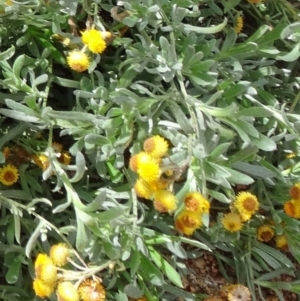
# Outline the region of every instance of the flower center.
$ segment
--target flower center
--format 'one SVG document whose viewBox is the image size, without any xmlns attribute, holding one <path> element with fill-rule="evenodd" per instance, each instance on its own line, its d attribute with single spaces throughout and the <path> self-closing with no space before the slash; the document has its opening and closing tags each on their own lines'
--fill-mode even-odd
<svg viewBox="0 0 300 301">
<path fill-rule="evenodd" d="M 255 211 L 256 207 L 256 205 L 255 201 L 251 198 L 247 198 L 244 202 L 243 204 L 245 209 L 248 211 Z"/>
<path fill-rule="evenodd" d="M 15 174 L 11 171 L 6 171 L 3 177 L 5 180 L 5 181 L 10 182 L 16 181 L 15 180 Z"/>
</svg>

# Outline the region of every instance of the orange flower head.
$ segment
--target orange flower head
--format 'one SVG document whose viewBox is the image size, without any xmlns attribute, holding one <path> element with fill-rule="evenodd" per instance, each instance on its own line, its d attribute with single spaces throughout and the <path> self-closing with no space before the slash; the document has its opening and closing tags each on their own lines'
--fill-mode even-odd
<svg viewBox="0 0 300 301">
<path fill-rule="evenodd" d="M 237 232 L 241 230 L 243 226 L 243 224 L 240 215 L 236 213 L 231 213 L 228 213 L 223 216 L 222 221 L 223 227 L 228 231 L 233 232 Z"/>
<path fill-rule="evenodd" d="M 49 297 L 52 293 L 54 290 L 54 286 L 52 285 L 47 284 L 40 279 L 39 280 L 38 278 L 33 281 L 33 288 L 35 292 L 36 295 L 42 298 Z"/>
<path fill-rule="evenodd" d="M 39 253 L 37 257 L 35 263 L 34 268 L 35 266 L 35 273 L 37 278 L 41 280 L 46 284 L 50 286 L 54 286 L 57 280 L 57 270 L 52 260 L 48 255 Z"/>
<path fill-rule="evenodd" d="M 0 169 L 0 181 L 3 185 L 10 186 L 17 182 L 19 177 L 19 174 L 18 169 L 13 165 L 9 164 Z"/>
<path fill-rule="evenodd" d="M 69 256 L 70 258 L 70 250 L 67 246 L 67 245 L 63 243 L 58 243 L 60 244 L 53 245 L 50 249 L 49 255 L 55 265 L 59 267 L 64 266 L 68 261 Z"/>
<path fill-rule="evenodd" d="M 80 284 L 78 291 L 82 301 L 104 301 L 106 298 L 106 292 L 104 288 L 101 283 L 97 280 L 86 280 Z"/>
<path fill-rule="evenodd" d="M 82 72 L 86 71 L 89 67 L 90 65 L 90 61 L 88 56 L 84 53 L 78 50 L 72 50 L 67 57 L 67 62 L 70 68 L 75 71 L 78 72 Z"/>
<path fill-rule="evenodd" d="M 273 229 L 270 225 L 265 224 L 260 226 L 257 229 L 257 238 L 259 241 L 266 242 L 270 241 L 270 240 L 274 237 L 275 233 Z"/>
<path fill-rule="evenodd" d="M 70 282 L 69 281 L 65 281 L 58 284 L 56 292 L 57 297 L 58 301 L 79 301 L 79 294 L 77 290 L 74 285 Z"/>
<path fill-rule="evenodd" d="M 201 227 L 202 225 L 201 215 L 195 212 L 186 210 L 182 210 L 176 217 L 175 220 L 175 226 L 178 231 L 186 235 L 191 235 L 195 232 L 194 231 Z"/>
<path fill-rule="evenodd" d="M 297 183 L 295 184 L 291 187 L 289 192 L 291 197 L 296 200 L 300 200 L 300 183 Z"/>
<path fill-rule="evenodd" d="M 162 137 L 158 135 L 156 135 L 154 136 L 149 138 L 145 140 L 143 147 L 145 152 L 149 153 L 152 156 L 156 158 L 160 158 L 166 155 L 168 151 L 168 144 L 166 140 Z"/>
<path fill-rule="evenodd" d="M 234 206 L 238 211 L 240 214 L 243 221 L 248 221 L 254 213 L 258 210 L 259 206 L 259 203 L 256 196 L 249 192 L 240 192 L 234 202 Z"/>
<path fill-rule="evenodd" d="M 208 213 L 210 208 L 210 204 L 209 201 L 204 198 L 200 193 L 196 192 L 191 192 L 187 194 L 186 195 L 184 199 L 185 207 L 187 210 L 196 212 L 201 213 Z"/>
</svg>

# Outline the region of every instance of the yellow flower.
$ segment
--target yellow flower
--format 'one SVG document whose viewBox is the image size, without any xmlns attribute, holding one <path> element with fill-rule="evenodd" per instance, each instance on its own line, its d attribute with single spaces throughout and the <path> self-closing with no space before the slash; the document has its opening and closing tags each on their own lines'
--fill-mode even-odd
<svg viewBox="0 0 300 301">
<path fill-rule="evenodd" d="M 255 212 L 256 211 L 257 211 L 259 207 L 259 203 L 256 196 L 249 192 L 240 192 L 234 202 L 234 206 L 238 211 L 240 214 L 243 221 L 248 221 Z"/>
<path fill-rule="evenodd" d="M 233 285 L 231 289 L 229 291 L 227 296 L 229 301 L 250 301 L 252 300 L 250 291 L 249 290 L 247 287 L 239 284 L 235 284 L 237 285 Z"/>
<path fill-rule="evenodd" d="M 147 297 L 145 296 L 143 296 L 137 299 L 135 300 L 138 301 L 148 301 Z"/>
<path fill-rule="evenodd" d="M 140 177 L 141 178 L 145 181 L 148 182 L 152 182 L 158 180 L 160 176 L 161 171 L 160 170 L 159 164 L 153 161 L 148 161 L 150 162 L 144 162 L 139 164 L 138 167 L 137 172 Z"/>
<path fill-rule="evenodd" d="M 175 221 L 175 226 L 178 231 L 183 233 L 186 235 L 192 235 L 196 229 L 200 228 L 202 225 L 201 215 L 198 214 L 198 213 L 186 210 L 183 210 L 176 216 Z"/>
<path fill-rule="evenodd" d="M 71 157 L 69 153 L 67 152 L 62 152 L 60 157 L 58 159 L 59 162 L 65 165 L 69 165 L 71 161 Z"/>
<path fill-rule="evenodd" d="M 279 249 L 286 250 L 288 249 L 288 245 L 286 236 L 283 234 L 284 235 L 280 235 L 276 237 L 275 242 L 276 240 L 276 245 Z"/>
<path fill-rule="evenodd" d="M 35 163 L 39 167 L 43 170 L 46 170 L 49 166 L 50 164 L 49 159 L 46 155 L 42 154 L 38 154 L 40 155 L 36 155 L 32 156 L 32 158 Z"/>
<path fill-rule="evenodd" d="M 67 58 L 67 62 L 70 68 L 75 71 L 80 72 L 87 70 L 90 64 L 90 62 L 88 56 L 84 53 L 78 50 L 72 50 L 74 51 L 70 52 Z"/>
<path fill-rule="evenodd" d="M 153 192 L 147 182 L 146 182 L 141 179 L 137 179 L 137 180 L 134 186 L 135 191 L 137 196 L 143 198 L 147 199 L 151 199 L 153 195 Z"/>
<path fill-rule="evenodd" d="M 292 200 L 285 202 L 284 206 L 284 210 L 287 215 L 293 218 L 300 219 L 300 200 L 296 200 L 292 199 Z"/>
<path fill-rule="evenodd" d="M 68 281 L 63 282 L 59 283 L 56 291 L 57 297 L 59 301 L 79 301 L 79 294 L 76 289 L 74 285 L 70 282 Z"/>
<path fill-rule="evenodd" d="M 158 135 L 153 136 L 153 137 L 146 139 L 143 145 L 144 151 L 148 153 L 152 156 L 156 158 L 160 158 L 164 156 L 165 156 L 168 151 L 168 144 L 166 140 L 162 137 Z"/>
<path fill-rule="evenodd" d="M 68 259 L 70 256 L 70 250 L 67 246 L 67 245 L 63 243 L 58 243 L 60 244 L 53 245 L 50 249 L 49 255 L 53 262 L 56 266 L 60 267 L 68 263 Z"/>
<path fill-rule="evenodd" d="M 300 201 L 300 183 L 297 183 L 295 184 L 290 188 L 289 193 L 292 198 L 296 200 L 298 200 L 299 199 Z"/>
<path fill-rule="evenodd" d="M 208 213 L 210 208 L 210 204 L 200 193 L 196 192 L 191 192 L 187 194 L 186 195 L 184 199 L 185 207 L 185 208 L 190 211 L 194 211 L 200 213 Z"/>
<path fill-rule="evenodd" d="M 225 214 L 222 219 L 222 223 L 225 229 L 231 232 L 236 232 L 240 231 L 243 226 L 243 224 L 241 218 L 239 214 L 234 213 L 230 212 L 232 213 Z"/>
<path fill-rule="evenodd" d="M 266 242 L 270 241 L 270 240 L 274 237 L 275 233 L 273 229 L 270 225 L 265 224 L 260 226 L 257 229 L 257 238 L 259 241 Z"/>
<path fill-rule="evenodd" d="M 39 253 L 38 255 L 34 265 L 36 277 L 41 280 L 46 284 L 52 286 L 54 286 L 56 282 L 57 278 L 57 270 L 52 260 L 48 255 Z"/>
<path fill-rule="evenodd" d="M 257 4 L 262 2 L 264 0 L 246 0 L 250 3 Z"/>
<path fill-rule="evenodd" d="M 36 295 L 42 298 L 49 297 L 52 293 L 54 290 L 54 285 L 50 285 L 45 283 L 41 280 L 39 279 L 35 279 L 33 282 L 33 288 L 35 292 Z"/>
<path fill-rule="evenodd" d="M 104 301 L 106 298 L 106 292 L 104 288 L 101 283 L 97 280 L 86 280 L 80 284 L 79 289 L 78 289 L 80 297 L 81 297 L 82 301 Z"/>
<path fill-rule="evenodd" d="M 11 0 L 6 0 L 5 3 L 5 4 L 9 6 L 13 5 L 13 1 Z"/>
<path fill-rule="evenodd" d="M 131 157 L 129 162 L 129 166 L 132 171 L 137 172 L 139 166 L 145 163 L 151 162 L 155 162 L 157 163 L 148 153 L 144 152 L 139 152 L 139 153 L 132 156 Z"/>
<path fill-rule="evenodd" d="M 86 31 L 82 32 L 82 36 L 81 38 L 83 43 L 86 44 L 91 52 L 99 54 L 103 53 L 106 48 L 106 43 L 101 32 L 95 29 L 91 29 L 89 30 L 84 30 Z"/>
<path fill-rule="evenodd" d="M 235 25 L 234 28 L 236 33 L 240 33 L 242 31 L 244 24 L 243 18 L 242 16 L 238 16 L 235 21 Z"/>
<path fill-rule="evenodd" d="M 155 191 L 154 204 L 154 208 L 158 211 L 162 213 L 169 212 L 169 213 L 174 211 L 177 207 L 177 200 L 174 194 L 169 191 L 165 190 L 160 190 L 156 192 Z"/>
<path fill-rule="evenodd" d="M 0 169 L 0 181 L 3 185 L 10 186 L 17 182 L 19 177 L 19 173 L 17 168 L 13 165 L 9 164 Z"/>
</svg>

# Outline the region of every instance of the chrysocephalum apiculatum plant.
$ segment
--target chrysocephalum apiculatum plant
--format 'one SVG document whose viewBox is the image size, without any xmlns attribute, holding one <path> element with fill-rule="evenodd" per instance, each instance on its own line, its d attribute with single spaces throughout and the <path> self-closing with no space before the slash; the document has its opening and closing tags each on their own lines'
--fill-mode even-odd
<svg viewBox="0 0 300 301">
<path fill-rule="evenodd" d="M 63 301 L 105 301 L 199 299 L 263 300 L 272 288 L 280 300 L 285 300 L 287 291 L 299 293 L 295 272 L 300 259 L 299 246 L 299 90 L 299 12 L 296 1 L 205 0 L 91 1 L 4 1 L 0 2 L 0 171 L 1 239 L 0 257 L 3 263 L 0 289 L 3 300 L 35 300 L 39 298 Z M 228 284 L 211 296 L 206 296 L 206 291 L 189 291 L 186 280 L 189 270 L 186 259 L 204 252 L 213 252 L 220 265 L 220 272 Z M 286 273 L 293 278 L 288 284 L 283 281 Z"/>
</svg>

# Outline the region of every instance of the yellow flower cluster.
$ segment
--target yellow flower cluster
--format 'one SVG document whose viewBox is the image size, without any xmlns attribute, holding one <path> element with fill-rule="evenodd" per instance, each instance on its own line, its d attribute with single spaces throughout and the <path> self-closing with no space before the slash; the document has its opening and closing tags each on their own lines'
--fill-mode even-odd
<svg viewBox="0 0 300 301">
<path fill-rule="evenodd" d="M 291 217 L 296 219 L 300 219 L 300 183 L 295 183 L 290 189 L 289 193 L 292 199 L 284 203 L 284 210 L 287 215 Z"/>
<path fill-rule="evenodd" d="M 225 229 L 231 232 L 236 232 L 240 231 L 243 226 L 243 222 L 249 221 L 253 215 L 259 208 L 259 204 L 258 200 L 256 196 L 249 192 L 240 192 L 237 196 L 233 204 L 232 212 L 224 215 L 222 219 L 222 223 Z"/>
<path fill-rule="evenodd" d="M 67 63 L 71 69 L 77 72 L 81 72 L 86 71 L 89 67 L 91 62 L 89 56 L 85 52 L 86 47 L 94 54 L 100 54 L 104 52 L 107 46 L 106 41 L 107 40 L 111 39 L 111 32 L 101 32 L 96 29 L 88 29 L 80 33 L 82 34 L 81 38 L 82 42 L 86 45 L 85 47 L 80 50 L 76 49 L 69 53 L 67 57 Z"/>
<path fill-rule="evenodd" d="M 35 275 L 36 277 L 33 282 L 33 288 L 37 296 L 44 298 L 50 296 L 54 290 L 56 286 L 58 278 L 57 271 L 57 266 L 59 267 L 66 264 L 70 254 L 69 250 L 65 244 L 59 244 L 51 247 L 50 252 L 50 256 L 40 253 L 37 257 L 34 265 L 35 271 Z"/>
<path fill-rule="evenodd" d="M 82 281 L 82 271 L 79 274 L 77 278 L 81 280 L 76 286 L 68 279 L 68 271 L 60 268 L 68 263 L 68 261 L 72 262 L 70 259 L 70 250 L 65 244 L 61 243 L 51 247 L 49 254 L 38 254 L 34 267 L 35 267 L 35 275 L 36 277 L 33 282 L 33 288 L 36 295 L 42 298 L 49 297 L 55 290 L 58 301 L 104 301 L 106 297 L 106 291 L 98 279 L 89 279 Z M 70 274 L 72 279 L 73 280 L 76 273 L 72 271 Z"/>
<path fill-rule="evenodd" d="M 199 192 L 190 192 L 185 195 L 184 200 L 184 209 L 176 216 L 175 221 L 175 226 L 177 230 L 186 235 L 192 235 L 196 230 L 202 226 L 202 218 L 203 214 L 209 214 L 210 205 L 209 201 L 202 196 Z"/>
<path fill-rule="evenodd" d="M 143 198 L 150 200 L 153 199 L 154 208 L 158 211 L 163 213 L 167 212 L 172 213 L 177 207 L 177 200 L 174 194 L 168 190 L 169 185 L 169 181 L 162 176 L 161 162 L 163 157 L 168 153 L 168 143 L 164 138 L 158 135 L 146 139 L 143 145 L 143 151 L 130 157 L 129 166 L 131 170 L 138 174 L 138 178 L 134 186 L 135 191 L 137 196 Z"/>
</svg>

